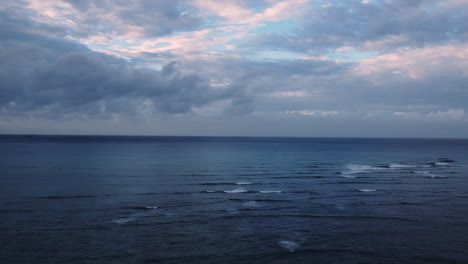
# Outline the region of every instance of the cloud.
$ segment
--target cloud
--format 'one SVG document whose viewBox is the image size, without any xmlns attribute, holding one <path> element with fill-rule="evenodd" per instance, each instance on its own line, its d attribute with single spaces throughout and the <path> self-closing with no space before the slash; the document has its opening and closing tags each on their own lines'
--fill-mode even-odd
<svg viewBox="0 0 468 264">
<path fill-rule="evenodd" d="M 189 30 L 199 27 L 203 20 L 188 11 L 190 7 L 185 0 L 165 1 L 139 0 L 125 1 L 99 0 L 25 0 L 28 4 L 28 8 L 36 12 L 42 16 L 35 19 L 41 23 L 57 23 L 69 27 L 71 35 L 75 37 L 82 37 L 107 38 L 109 39 L 127 37 L 152 37 L 166 35 L 178 30 Z"/>
<path fill-rule="evenodd" d="M 297 110 L 293 111 L 285 111 L 282 113 L 287 114 L 296 115 L 313 116 L 328 117 L 337 116 L 339 113 L 339 111 L 331 111 L 313 110 Z"/>
<path fill-rule="evenodd" d="M 199 133 L 213 128 L 242 134 L 268 132 L 280 123 L 284 133 L 305 135 L 320 128 L 323 134 L 361 135 L 363 128 L 387 135 L 400 131 L 431 131 L 430 127 L 449 126 L 461 135 L 466 129 L 467 89 L 468 73 L 467 69 L 468 3 L 458 0 L 438 1 L 434 0 L 350 1 L 257 0 L 223 1 L 77 0 L 4 0 L 0 6 L 0 118 L 3 126 L 17 126 L 22 119 L 44 129 L 48 127 L 31 121 L 34 117 L 48 124 L 69 124 L 77 119 L 86 120 L 91 127 L 98 121 L 119 124 L 122 131 L 132 131 L 128 122 L 151 124 L 143 129 L 169 134 L 175 131 L 189 131 L 199 123 L 204 124 Z M 440 128 L 439 134 L 450 133 Z M 168 129 L 157 130 L 157 125 Z"/>
<path fill-rule="evenodd" d="M 409 112 L 394 112 L 393 114 L 398 117 L 412 120 L 431 121 L 451 122 L 452 121 L 462 121 L 465 117 L 465 113 L 464 109 L 456 109 L 450 108 L 450 109 L 431 112 L 425 113 L 413 111 Z"/>
<path fill-rule="evenodd" d="M 454 75 L 460 78 L 468 77 L 468 45 L 453 45 L 449 44 L 441 46 L 430 46 L 422 48 L 401 50 L 396 52 L 374 57 L 360 61 L 359 65 L 354 69 L 358 75 L 372 77 L 376 82 L 387 80 L 386 76 L 396 76 L 396 78 L 426 79 L 430 77 Z"/>
<path fill-rule="evenodd" d="M 273 33 L 268 33 L 258 36 L 256 43 L 273 47 L 279 47 L 300 52 L 306 52 L 319 55 L 325 52 L 336 51 L 345 48 L 369 52 L 391 52 L 402 47 L 423 47 L 427 45 L 443 43 L 450 40 L 455 40 L 465 43 L 468 38 L 468 2 L 455 0 L 441 1 L 430 0 L 424 1 L 415 1 L 395 0 L 393 1 L 335 1 L 331 4 L 312 9 L 303 16 L 297 18 L 302 27 L 296 29 L 292 35 L 284 35 Z"/>
<path fill-rule="evenodd" d="M 81 45 L 71 41 L 57 39 L 11 30 L 7 37 L 0 44 L 0 78 L 2 82 L 0 89 L 0 114 L 6 116 L 30 114 L 57 118 L 82 115 L 91 118 L 113 118 L 117 115 L 136 116 L 142 113 L 148 114 L 154 112 L 173 114 L 189 113 L 194 107 L 198 107 L 217 101 L 231 98 L 237 100 L 239 93 L 232 93 L 231 87 L 215 88 L 211 87 L 207 80 L 196 74 L 182 74 L 176 62 L 165 65 L 160 71 L 137 66 L 123 59 L 92 51 Z"/>
<path fill-rule="evenodd" d="M 235 24 L 254 23 L 265 21 L 277 21 L 290 18 L 303 13 L 307 4 L 308 0 L 297 0 L 275 1 L 267 1 L 269 2 L 267 7 L 260 11 L 256 12 L 250 7 L 247 5 L 260 1 L 228 1 L 224 0 L 220 1 L 208 0 L 196 0 L 193 4 L 208 16 L 214 15 L 223 19 L 227 22 Z"/>
</svg>

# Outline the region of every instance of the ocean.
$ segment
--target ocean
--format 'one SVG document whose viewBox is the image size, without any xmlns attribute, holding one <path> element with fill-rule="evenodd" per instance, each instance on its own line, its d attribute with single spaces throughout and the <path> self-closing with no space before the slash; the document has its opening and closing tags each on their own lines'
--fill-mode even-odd
<svg viewBox="0 0 468 264">
<path fill-rule="evenodd" d="M 468 263 L 468 139 L 405 139 L 194 137 L 68 136 L 6 136 L 0 136 L 0 263 L 317 263 Z"/>
</svg>

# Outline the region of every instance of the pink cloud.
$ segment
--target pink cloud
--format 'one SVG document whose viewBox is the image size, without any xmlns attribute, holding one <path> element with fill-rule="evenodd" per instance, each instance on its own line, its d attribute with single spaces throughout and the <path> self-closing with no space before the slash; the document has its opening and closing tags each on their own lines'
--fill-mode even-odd
<svg viewBox="0 0 468 264">
<path fill-rule="evenodd" d="M 230 1 L 200 0 L 196 0 L 193 4 L 208 16 L 213 14 L 224 19 L 229 23 L 239 24 L 248 23 L 255 23 L 263 21 L 277 21 L 290 18 L 304 11 L 308 0 L 271 1 L 271 6 L 265 9 L 261 12 L 255 13 L 247 7 L 243 6 L 240 2 Z"/>
<path fill-rule="evenodd" d="M 449 75 L 468 76 L 468 47 L 464 45 L 451 44 L 453 45 L 435 46 L 412 49 L 407 49 L 363 60 L 359 64 L 354 70 L 356 74 L 360 75 L 375 81 L 385 82 L 390 75 L 396 78 L 422 79 L 440 75 Z"/>
</svg>

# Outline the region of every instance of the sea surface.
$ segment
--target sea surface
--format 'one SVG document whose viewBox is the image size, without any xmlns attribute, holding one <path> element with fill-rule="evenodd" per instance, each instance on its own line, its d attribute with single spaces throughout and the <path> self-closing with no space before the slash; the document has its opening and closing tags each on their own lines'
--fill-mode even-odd
<svg viewBox="0 0 468 264">
<path fill-rule="evenodd" d="M 468 140 L 451 139 L 270 138 L 224 137 L 125 137 L 103 136 L 0 136 L 0 263 L 317 263 L 468 263 Z"/>
</svg>

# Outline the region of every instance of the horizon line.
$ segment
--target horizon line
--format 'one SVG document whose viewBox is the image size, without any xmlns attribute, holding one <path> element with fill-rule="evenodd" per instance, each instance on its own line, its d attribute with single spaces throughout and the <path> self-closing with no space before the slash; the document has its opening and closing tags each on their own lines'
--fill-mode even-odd
<svg viewBox="0 0 468 264">
<path fill-rule="evenodd" d="M 351 136 L 249 136 L 219 135 L 146 135 L 124 134 L 6 134 L 0 133 L 0 137 L 5 136 L 18 136 L 29 137 L 34 136 L 65 137 L 69 136 L 70 137 L 187 137 L 200 138 L 205 137 L 228 138 L 293 138 L 304 139 L 308 138 L 313 139 L 313 138 L 320 139 L 431 139 L 454 140 L 468 140 L 468 137 L 454 137 L 450 138 L 444 137 L 385 137 L 371 136 L 367 137 Z"/>
</svg>

